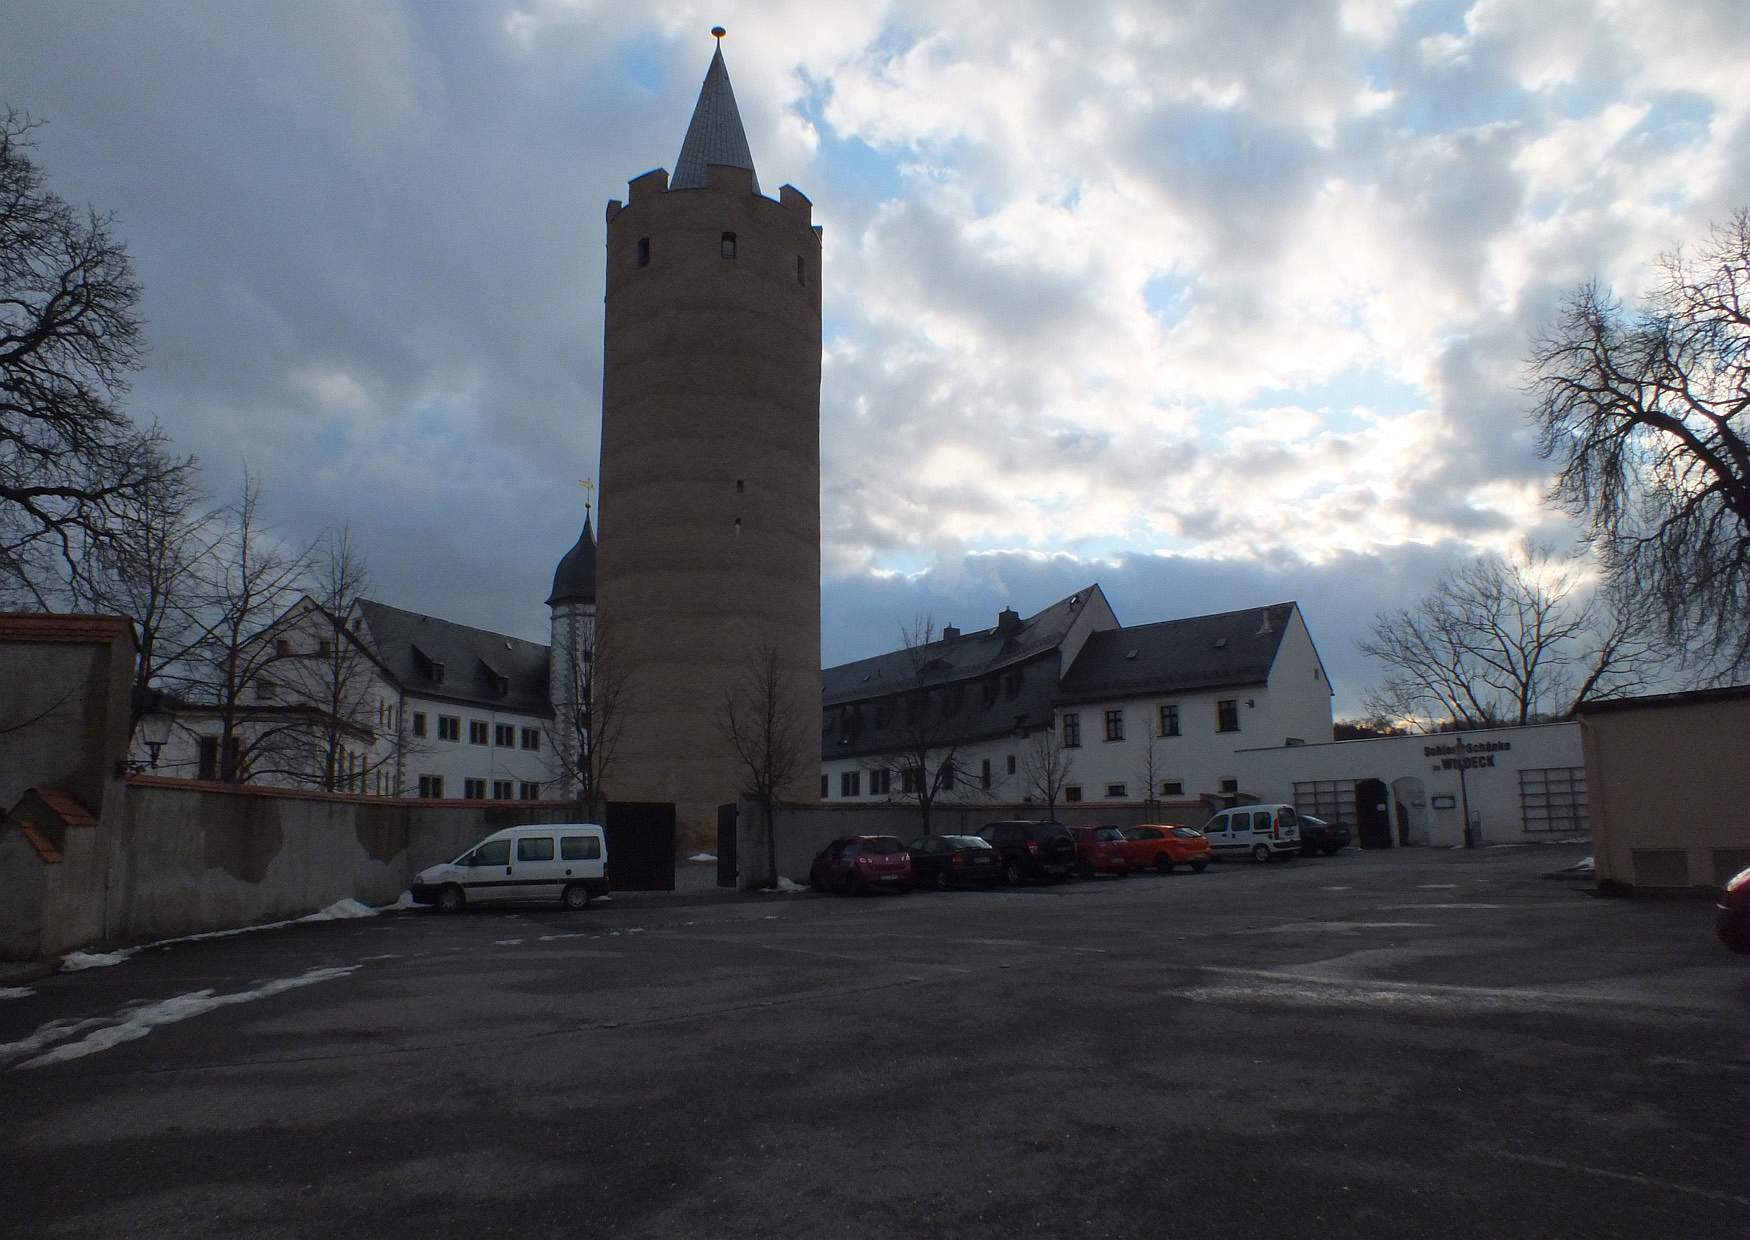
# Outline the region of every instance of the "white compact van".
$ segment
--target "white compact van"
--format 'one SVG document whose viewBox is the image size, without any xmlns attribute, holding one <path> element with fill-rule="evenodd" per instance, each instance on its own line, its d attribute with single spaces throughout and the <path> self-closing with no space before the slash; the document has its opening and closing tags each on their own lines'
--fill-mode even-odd
<svg viewBox="0 0 1750 1240">
<path fill-rule="evenodd" d="M 1273 857 L 1293 858 L 1300 850 L 1299 819 L 1294 807 L 1286 804 L 1256 804 L 1237 807 L 1219 812 L 1200 829 L 1208 840 L 1213 854 L 1219 857 L 1250 855 L 1258 861 L 1267 862 Z"/>
<path fill-rule="evenodd" d="M 607 848 L 603 827 L 590 822 L 516 826 L 492 833 L 453 861 L 421 870 L 410 888 L 414 902 L 435 905 L 441 911 L 454 914 L 470 903 L 560 901 L 567 909 L 583 909 L 593 895 L 605 895 L 609 887 L 606 876 Z"/>
</svg>

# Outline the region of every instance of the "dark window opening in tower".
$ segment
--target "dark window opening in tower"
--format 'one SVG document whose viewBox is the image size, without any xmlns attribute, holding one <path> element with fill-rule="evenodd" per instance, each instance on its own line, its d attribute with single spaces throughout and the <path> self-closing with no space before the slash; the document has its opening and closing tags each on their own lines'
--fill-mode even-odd
<svg viewBox="0 0 1750 1240">
<path fill-rule="evenodd" d="M 806 286 L 806 270 L 805 259 L 799 255 L 796 259 L 796 279 L 799 286 Z"/>
<path fill-rule="evenodd" d="M 741 479 L 737 479 L 736 484 L 736 493 L 745 493 L 745 480 Z"/>
<path fill-rule="evenodd" d="M 734 534 L 739 537 L 742 527 L 742 522 L 740 517 L 734 518 L 733 526 Z"/>
<path fill-rule="evenodd" d="M 736 234 L 732 232 L 723 232 L 721 238 L 721 256 L 726 259 L 734 259 L 736 255 Z"/>
<path fill-rule="evenodd" d="M 648 237 L 638 239 L 637 246 L 637 266 L 642 267 L 648 266 L 650 257 L 650 241 Z"/>
</svg>

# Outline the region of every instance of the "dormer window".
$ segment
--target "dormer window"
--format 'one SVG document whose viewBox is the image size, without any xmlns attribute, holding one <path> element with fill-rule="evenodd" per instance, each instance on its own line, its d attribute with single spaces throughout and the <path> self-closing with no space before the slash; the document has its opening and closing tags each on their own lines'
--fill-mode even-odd
<svg viewBox="0 0 1750 1240">
<path fill-rule="evenodd" d="M 720 251 L 722 259 L 736 259 L 736 247 L 737 239 L 735 233 L 726 231 L 721 234 Z"/>
</svg>

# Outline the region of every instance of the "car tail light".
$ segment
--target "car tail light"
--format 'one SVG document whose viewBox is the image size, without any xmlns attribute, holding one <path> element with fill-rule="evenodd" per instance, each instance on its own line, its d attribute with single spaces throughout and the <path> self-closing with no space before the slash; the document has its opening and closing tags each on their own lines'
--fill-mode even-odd
<svg viewBox="0 0 1750 1240">
<path fill-rule="evenodd" d="M 1038 855 L 1040 851 L 1040 846 L 1038 842 L 1033 840 L 1026 841 L 1026 847 L 1030 854 Z"/>
<path fill-rule="evenodd" d="M 1273 818 L 1272 836 L 1276 839 L 1281 839 L 1281 826 L 1279 818 Z"/>
<path fill-rule="evenodd" d="M 966 854 L 962 851 L 956 851 L 951 854 L 951 864 L 955 866 L 963 866 L 966 862 Z"/>
</svg>

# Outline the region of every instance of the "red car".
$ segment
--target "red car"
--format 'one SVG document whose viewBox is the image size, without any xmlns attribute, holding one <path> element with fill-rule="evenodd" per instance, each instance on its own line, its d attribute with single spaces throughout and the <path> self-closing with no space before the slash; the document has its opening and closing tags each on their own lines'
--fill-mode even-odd
<svg viewBox="0 0 1750 1240">
<path fill-rule="evenodd" d="M 1075 826 L 1068 828 L 1075 840 L 1077 872 L 1086 878 L 1100 874 L 1127 875 L 1131 867 L 1127 846 L 1122 833 L 1117 826 Z"/>
<path fill-rule="evenodd" d="M 1717 933 L 1724 944 L 1736 952 L 1750 954 L 1750 868 L 1746 868 L 1730 880 L 1723 889 L 1718 906 Z"/>
<path fill-rule="evenodd" d="M 881 889 L 909 891 L 913 877 L 911 860 L 904 845 L 897 837 L 881 835 L 860 835 L 835 839 L 816 856 L 810 868 L 810 885 L 817 890 L 836 890 L 851 895 Z"/>
<path fill-rule="evenodd" d="M 1212 854 L 1208 839 L 1197 829 L 1165 824 L 1146 824 L 1126 829 L 1123 834 L 1128 846 L 1130 861 L 1133 867 L 1140 870 L 1151 866 L 1161 873 L 1171 873 L 1178 864 L 1186 864 L 1195 872 L 1202 872 L 1210 862 Z"/>
</svg>

